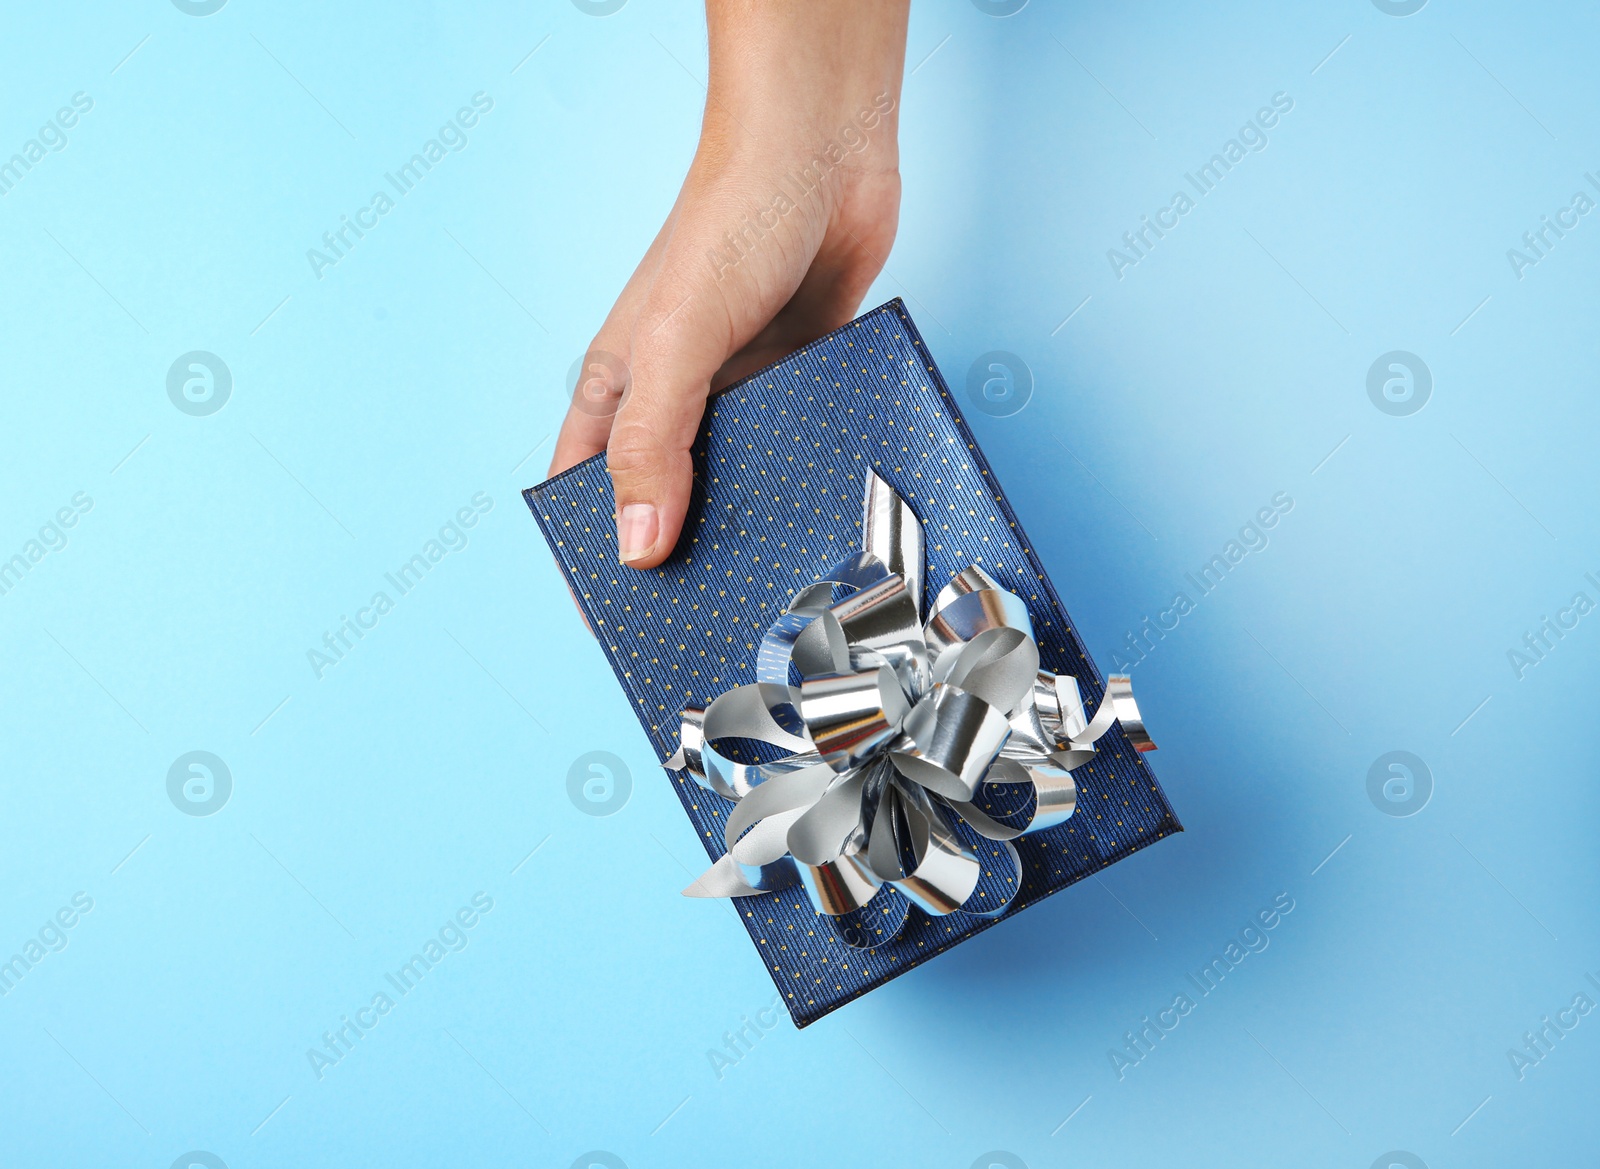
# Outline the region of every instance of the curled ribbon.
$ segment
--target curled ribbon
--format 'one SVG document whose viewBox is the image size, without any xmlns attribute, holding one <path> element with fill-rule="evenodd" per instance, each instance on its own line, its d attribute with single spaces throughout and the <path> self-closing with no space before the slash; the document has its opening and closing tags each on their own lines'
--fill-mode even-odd
<svg viewBox="0 0 1600 1169">
<path fill-rule="evenodd" d="M 683 892 L 701 897 L 746 897 L 803 884 L 817 911 L 833 918 L 843 941 L 865 949 L 892 939 L 906 920 L 906 904 L 887 904 L 878 929 L 861 930 L 859 912 L 883 889 L 937 917 L 958 913 L 991 918 L 1004 912 L 1021 883 L 1021 864 L 1011 840 L 1059 825 L 1074 813 L 1078 791 L 1071 771 L 1092 759 L 1097 741 L 1118 721 L 1136 750 L 1152 750 L 1126 675 L 1111 675 L 1101 707 L 1088 719 L 1076 678 L 1042 671 L 1026 604 L 975 564 L 955 575 L 923 618 L 924 533 L 914 513 L 893 488 L 869 470 L 865 487 L 862 550 L 795 595 L 758 647 L 756 683 L 733 688 L 705 707 L 683 709 L 680 748 L 663 766 L 686 771 L 702 786 L 737 803 L 724 826 L 725 855 Z M 1013 870 L 1000 899 L 976 895 L 983 866 L 957 827 L 958 820 L 979 837 L 1002 844 Z M 761 762 L 735 762 L 739 743 L 759 745 Z M 1018 810 L 993 816 L 983 809 L 1015 804 Z"/>
</svg>

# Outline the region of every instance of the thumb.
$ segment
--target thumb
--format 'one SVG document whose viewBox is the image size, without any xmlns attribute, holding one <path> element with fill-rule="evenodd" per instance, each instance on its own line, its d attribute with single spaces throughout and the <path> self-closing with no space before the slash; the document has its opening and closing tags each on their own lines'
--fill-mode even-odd
<svg viewBox="0 0 1600 1169">
<path fill-rule="evenodd" d="M 611 428 L 606 458 L 614 489 L 619 561 L 634 568 L 654 568 L 670 554 L 678 539 L 687 510 L 693 476 L 691 449 L 699 430 L 712 379 L 734 349 L 725 302 L 710 273 L 686 279 L 680 264 L 665 264 L 636 321 L 631 342 L 632 383 Z"/>
</svg>

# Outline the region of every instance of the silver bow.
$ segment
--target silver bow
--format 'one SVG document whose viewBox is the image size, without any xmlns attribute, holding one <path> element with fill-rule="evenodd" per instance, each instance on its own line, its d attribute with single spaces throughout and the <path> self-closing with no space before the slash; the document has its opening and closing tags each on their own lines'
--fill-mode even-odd
<svg viewBox="0 0 1600 1169">
<path fill-rule="evenodd" d="M 1072 816 L 1078 794 L 1072 771 L 1093 758 L 1095 742 L 1118 720 L 1136 750 L 1151 750 L 1127 676 L 1111 676 L 1100 709 L 1088 720 L 1076 678 L 1042 671 L 1026 604 L 974 564 L 945 585 L 923 621 L 923 530 L 914 513 L 893 488 L 869 470 L 864 493 L 863 550 L 796 595 L 759 646 L 755 683 L 724 692 L 706 708 L 684 708 L 679 751 L 664 764 L 736 803 L 725 823 L 725 854 L 684 892 L 691 896 L 743 898 L 803 883 L 817 911 L 841 919 L 864 907 L 886 883 L 931 915 L 999 916 L 1021 885 L 1021 867 L 1011 840 L 1055 826 Z M 1003 892 L 975 899 L 983 864 L 958 832 L 956 817 L 981 838 L 1000 843 L 1014 870 Z M 872 946 L 887 941 L 905 920 L 904 911 L 873 933 Z M 761 748 L 759 762 L 734 760 L 738 741 Z M 867 945 L 854 928 L 841 931 L 852 945 Z M 982 809 L 1019 804 L 997 818 Z"/>
</svg>

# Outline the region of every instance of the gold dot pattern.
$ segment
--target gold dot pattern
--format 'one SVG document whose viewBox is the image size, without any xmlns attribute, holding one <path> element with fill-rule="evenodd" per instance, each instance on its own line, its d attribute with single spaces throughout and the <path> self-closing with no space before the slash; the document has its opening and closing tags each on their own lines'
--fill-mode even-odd
<svg viewBox="0 0 1600 1169">
<path fill-rule="evenodd" d="M 925 602 L 962 569 L 975 562 L 1028 603 L 1044 669 L 1076 675 L 1091 711 L 1103 695 L 1103 679 L 1082 645 L 902 303 L 896 299 L 713 397 L 694 454 L 696 477 L 690 512 L 676 554 L 658 569 L 641 573 L 617 564 L 611 489 L 602 454 L 524 494 L 660 759 L 677 750 L 679 712 L 753 680 L 760 640 L 794 593 L 859 548 L 864 472 L 873 468 L 907 500 L 923 523 L 928 561 Z M 912 908 L 898 937 L 868 950 L 847 947 L 799 888 L 733 902 L 799 1027 L 994 924 L 966 913 L 936 919 Z M 1065 825 L 1016 841 L 1023 877 L 1005 917 L 1181 828 L 1147 763 L 1114 727 L 1092 763 L 1078 770 L 1078 811 Z M 720 856 L 728 802 L 678 773 L 670 778 L 711 859 Z M 973 908 L 1005 903 L 1013 876 L 1004 848 L 964 832 L 985 865 Z M 881 895 L 851 923 L 854 936 L 888 935 L 903 906 Z"/>
</svg>

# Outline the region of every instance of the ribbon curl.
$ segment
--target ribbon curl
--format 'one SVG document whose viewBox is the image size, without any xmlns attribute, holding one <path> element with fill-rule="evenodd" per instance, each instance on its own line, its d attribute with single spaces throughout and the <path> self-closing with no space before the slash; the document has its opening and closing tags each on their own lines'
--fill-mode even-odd
<svg viewBox="0 0 1600 1169">
<path fill-rule="evenodd" d="M 846 924 L 886 886 L 931 915 L 999 916 L 1021 886 L 1021 865 L 1011 840 L 1061 824 L 1075 811 L 1077 790 L 1072 771 L 1095 756 L 1095 743 L 1118 721 L 1136 750 L 1152 750 L 1126 675 L 1111 675 L 1101 707 L 1088 719 L 1076 678 L 1043 671 L 1026 604 L 975 564 L 961 571 L 939 593 L 925 619 L 922 614 L 924 552 L 922 527 L 909 506 L 886 482 L 869 470 L 865 486 L 862 550 L 795 595 L 759 645 L 755 683 L 733 688 L 704 708 L 683 709 L 680 749 L 663 766 L 688 772 L 702 786 L 737 803 L 724 826 L 726 853 L 684 892 L 693 897 L 746 897 L 803 884 L 818 913 L 832 916 L 844 942 L 864 949 L 892 939 L 906 920 L 905 905 L 887 905 L 883 927 L 868 933 Z M 958 821 L 982 838 L 1002 844 L 1014 871 L 1001 903 L 975 896 L 983 866 L 957 829 Z M 762 762 L 738 762 L 718 747 L 739 741 L 761 745 Z M 996 817 L 981 809 L 1014 801 L 1019 792 L 1026 797 L 1018 811 Z"/>
</svg>

